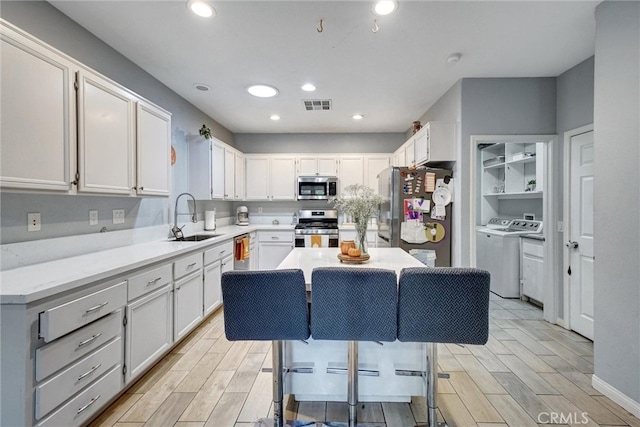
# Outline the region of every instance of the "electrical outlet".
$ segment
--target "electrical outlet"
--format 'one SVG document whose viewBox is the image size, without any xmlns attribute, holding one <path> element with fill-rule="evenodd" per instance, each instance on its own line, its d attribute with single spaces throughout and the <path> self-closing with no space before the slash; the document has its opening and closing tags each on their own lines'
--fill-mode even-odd
<svg viewBox="0 0 640 427">
<path fill-rule="evenodd" d="M 40 231 L 41 229 L 41 214 L 39 213 L 28 213 L 27 216 L 27 228 L 28 232 L 36 231 Z"/>
<path fill-rule="evenodd" d="M 261 206 L 257 208 L 258 212 L 258 213 L 262 213 L 263 212 L 263 208 Z"/>
<path fill-rule="evenodd" d="M 90 210 L 89 213 L 89 225 L 98 225 L 98 211 L 96 210 Z"/>
<path fill-rule="evenodd" d="M 113 212 L 113 224 L 121 224 L 125 223 L 125 213 L 124 209 L 114 209 Z"/>
</svg>

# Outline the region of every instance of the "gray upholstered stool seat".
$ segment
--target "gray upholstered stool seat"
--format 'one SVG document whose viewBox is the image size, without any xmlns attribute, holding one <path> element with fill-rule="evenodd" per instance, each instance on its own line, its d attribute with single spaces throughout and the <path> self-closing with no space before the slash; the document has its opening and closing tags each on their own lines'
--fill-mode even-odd
<svg viewBox="0 0 640 427">
<path fill-rule="evenodd" d="M 309 315 L 306 294 L 306 286 L 302 270 L 292 270 L 256 271 L 233 271 L 222 273 L 222 286 L 225 332 L 226 338 L 231 341 L 246 340 L 273 340 L 272 352 L 273 358 L 273 379 L 274 425 L 280 427 L 284 426 L 283 407 L 283 340 L 304 340 L 310 338 Z"/>
<path fill-rule="evenodd" d="M 349 340 L 347 368 L 348 382 L 347 397 L 349 408 L 349 426 L 355 426 L 357 422 L 358 382 L 358 368 L 357 341 L 395 341 L 397 329 L 397 278 L 394 271 L 381 269 L 348 267 L 315 268 L 312 273 L 311 310 L 311 331 L 314 340 Z"/>
<path fill-rule="evenodd" d="M 427 342 L 427 415 L 429 426 L 437 426 L 437 343 L 486 344 L 488 337 L 488 315 L 490 276 L 487 271 L 473 268 L 439 268 L 416 267 L 403 269 L 400 274 L 398 292 L 398 340 L 405 342 Z"/>
</svg>

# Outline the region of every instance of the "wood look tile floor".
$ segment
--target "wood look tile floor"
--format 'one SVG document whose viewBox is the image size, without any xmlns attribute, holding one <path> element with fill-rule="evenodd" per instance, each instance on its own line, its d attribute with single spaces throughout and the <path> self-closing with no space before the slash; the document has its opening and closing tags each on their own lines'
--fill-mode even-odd
<svg viewBox="0 0 640 427">
<path fill-rule="evenodd" d="M 450 379 L 439 379 L 439 416 L 451 426 L 506 427 L 535 427 L 547 425 L 624 426 L 640 427 L 640 420 L 591 387 L 591 376 L 593 372 L 593 343 L 587 339 L 543 320 L 541 310 L 525 302 L 503 299 L 492 294 L 490 304 L 490 338 L 485 346 L 438 345 L 439 370 L 450 373 Z M 271 416 L 271 373 L 261 373 L 261 368 L 271 365 L 270 342 L 230 342 L 225 339 L 222 310 L 218 310 L 176 347 L 99 416 L 90 426 L 138 427 L 143 426 L 207 427 L 251 427 L 258 418 Z M 408 427 L 426 421 L 424 397 L 414 397 L 412 403 L 364 403 L 359 406 L 359 422 L 388 427 Z M 285 396 L 287 403 L 286 419 L 347 421 L 347 403 L 325 402 L 295 402 L 291 396 Z"/>
</svg>

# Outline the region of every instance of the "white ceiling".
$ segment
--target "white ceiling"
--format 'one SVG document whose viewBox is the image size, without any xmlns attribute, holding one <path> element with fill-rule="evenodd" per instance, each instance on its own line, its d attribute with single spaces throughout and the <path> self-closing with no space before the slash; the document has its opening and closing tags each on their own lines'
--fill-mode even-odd
<svg viewBox="0 0 640 427">
<path fill-rule="evenodd" d="M 234 133 L 343 132 L 404 132 L 461 77 L 542 77 L 556 76 L 594 54 L 594 11 L 597 1 L 400 1 L 396 14 L 378 18 L 379 32 L 372 32 L 374 17 L 369 0 L 331 1 L 275 1 L 211 0 L 218 12 L 214 19 L 199 18 L 187 10 L 185 1 L 50 1 L 53 5 Z M 275 85 L 280 92 L 276 98 L 262 99 L 251 97 L 244 89 L 255 82 Z M 302 99 L 332 99 L 333 111 L 305 111 Z M 318 87 L 314 93 L 302 92 L 300 85 L 311 81 Z M 463 58 L 456 64 L 447 63 L 448 55 L 459 51 Z M 194 83 L 204 83 L 212 88 L 207 93 L 195 90 Z M 355 121 L 351 118 L 354 113 L 364 114 L 364 120 Z M 277 113 L 283 118 L 276 123 L 268 118 Z M 325 31 L 317 32 L 321 18 Z"/>
</svg>

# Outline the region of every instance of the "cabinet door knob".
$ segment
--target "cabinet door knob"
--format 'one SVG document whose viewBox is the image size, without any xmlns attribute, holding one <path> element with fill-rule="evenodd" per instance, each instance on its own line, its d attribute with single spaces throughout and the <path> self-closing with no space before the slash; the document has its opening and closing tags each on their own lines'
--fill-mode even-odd
<svg viewBox="0 0 640 427">
<path fill-rule="evenodd" d="M 566 243 L 566 247 L 570 248 L 571 249 L 577 249 L 579 247 L 579 243 L 576 241 L 570 241 Z"/>
</svg>

